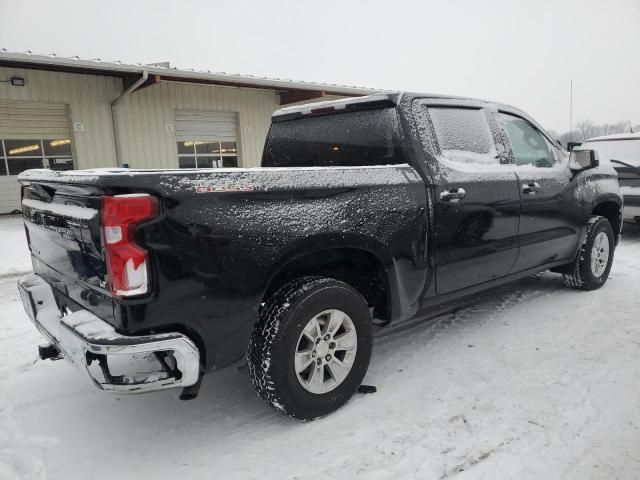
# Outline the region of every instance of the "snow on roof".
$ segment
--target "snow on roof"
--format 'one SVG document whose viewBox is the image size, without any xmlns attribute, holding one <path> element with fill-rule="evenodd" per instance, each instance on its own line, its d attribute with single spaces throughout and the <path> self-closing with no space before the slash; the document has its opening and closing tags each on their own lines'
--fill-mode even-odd
<svg viewBox="0 0 640 480">
<path fill-rule="evenodd" d="M 390 94 L 385 93 L 376 94 L 365 96 L 331 100 L 318 102 L 295 105 L 282 108 L 275 111 L 272 115 L 272 117 L 277 117 L 299 112 L 304 114 L 309 113 L 313 110 L 323 109 L 329 107 L 336 109 L 343 109 L 351 105 L 385 101 L 386 100 L 391 100 Z"/>
<path fill-rule="evenodd" d="M 585 140 L 585 144 L 587 142 L 604 141 L 627 140 L 640 140 L 640 132 L 635 133 L 624 133 L 607 135 L 595 137 Z"/>
<path fill-rule="evenodd" d="M 145 70 L 151 75 L 158 75 L 166 79 L 185 80 L 196 82 L 213 83 L 258 88 L 280 89 L 285 91 L 295 90 L 316 91 L 340 95 L 364 95 L 378 92 L 379 90 L 368 88 L 342 85 L 263 77 L 251 75 L 232 74 L 224 72 L 213 72 L 209 70 L 181 69 L 170 66 L 168 62 L 161 62 L 149 64 L 136 63 L 128 64 L 117 60 L 113 61 L 107 61 L 99 58 L 89 59 L 82 59 L 76 56 L 70 57 L 59 56 L 54 53 L 48 54 L 37 54 L 30 51 L 20 52 L 12 52 L 0 47 L 0 66 L 5 66 L 11 64 L 27 68 L 31 65 L 46 69 L 63 71 L 76 70 L 84 73 L 91 71 L 104 75 L 123 76 L 134 74 L 141 75 Z"/>
</svg>

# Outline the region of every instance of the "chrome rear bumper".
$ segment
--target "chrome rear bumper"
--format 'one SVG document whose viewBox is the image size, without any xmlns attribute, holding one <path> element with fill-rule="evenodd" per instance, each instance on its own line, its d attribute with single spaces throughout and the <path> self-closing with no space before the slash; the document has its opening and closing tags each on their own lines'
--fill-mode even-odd
<svg viewBox="0 0 640 480">
<path fill-rule="evenodd" d="M 19 279 L 18 286 L 26 312 L 36 327 L 51 344 L 57 347 L 65 358 L 75 366 L 86 372 L 97 387 L 106 391 L 121 393 L 140 393 L 178 387 L 187 387 L 197 384 L 200 373 L 200 356 L 196 345 L 186 336 L 180 333 L 168 333 L 140 336 L 127 336 L 117 333 L 112 326 L 87 310 L 81 310 L 63 315 L 59 311 L 50 285 L 40 275 L 32 274 Z M 156 360 L 161 369 L 149 371 L 136 371 L 135 367 L 146 359 Z M 111 375 L 109 361 L 117 362 L 124 371 L 118 375 Z"/>
</svg>

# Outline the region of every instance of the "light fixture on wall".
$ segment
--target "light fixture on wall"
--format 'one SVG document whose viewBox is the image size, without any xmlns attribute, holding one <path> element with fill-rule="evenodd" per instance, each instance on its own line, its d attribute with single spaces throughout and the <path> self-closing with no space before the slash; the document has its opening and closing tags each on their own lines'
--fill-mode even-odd
<svg viewBox="0 0 640 480">
<path fill-rule="evenodd" d="M 11 77 L 10 80 L 10 82 L 12 86 L 25 86 L 26 84 L 25 78 L 21 77 Z"/>
</svg>

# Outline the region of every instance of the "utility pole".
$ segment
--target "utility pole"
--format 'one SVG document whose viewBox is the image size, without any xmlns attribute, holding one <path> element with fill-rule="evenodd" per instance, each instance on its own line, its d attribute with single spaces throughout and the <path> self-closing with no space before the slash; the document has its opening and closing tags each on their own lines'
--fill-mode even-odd
<svg viewBox="0 0 640 480">
<path fill-rule="evenodd" d="M 573 99 L 573 80 L 571 77 L 570 82 L 570 116 L 569 137 L 569 141 L 572 142 L 572 119 Z"/>
</svg>

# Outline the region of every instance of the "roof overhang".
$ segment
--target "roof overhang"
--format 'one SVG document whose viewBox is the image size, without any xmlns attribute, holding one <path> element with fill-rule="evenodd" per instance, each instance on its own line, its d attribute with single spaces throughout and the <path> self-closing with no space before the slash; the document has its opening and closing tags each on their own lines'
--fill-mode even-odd
<svg viewBox="0 0 640 480">
<path fill-rule="evenodd" d="M 122 78 L 124 84 L 134 81 L 145 71 L 150 75 L 145 86 L 162 81 L 182 82 L 232 87 L 274 90 L 280 93 L 280 101 L 281 105 L 333 95 L 340 96 L 361 96 L 376 93 L 377 90 L 365 88 L 263 77 L 186 69 L 179 69 L 161 65 L 127 64 L 119 62 L 109 62 L 98 59 L 92 60 L 81 59 L 77 57 L 62 57 L 55 55 L 41 55 L 28 52 L 16 53 L 0 49 L 0 66 L 18 68 L 82 74 L 101 75 Z"/>
</svg>

